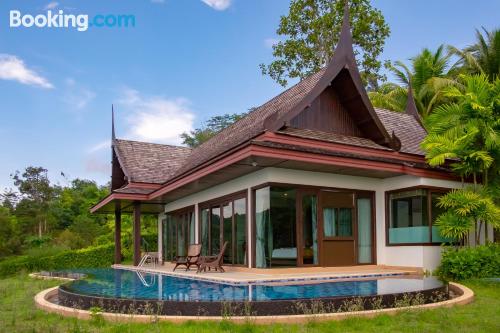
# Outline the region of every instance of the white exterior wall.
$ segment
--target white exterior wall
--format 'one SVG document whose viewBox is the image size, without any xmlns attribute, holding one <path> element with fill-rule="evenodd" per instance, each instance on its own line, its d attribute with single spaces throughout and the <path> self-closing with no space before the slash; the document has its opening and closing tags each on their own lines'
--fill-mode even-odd
<svg viewBox="0 0 500 333">
<path fill-rule="evenodd" d="M 275 168 L 266 168 L 255 172 L 221 184 L 166 204 L 165 213 L 188 206 L 194 205 L 226 195 L 248 189 L 249 194 L 251 188 L 268 182 L 297 184 L 362 190 L 375 191 L 376 223 L 376 245 L 377 264 L 423 268 L 427 270 L 433 270 L 439 264 L 441 246 L 386 246 L 385 215 L 385 192 L 392 190 L 421 185 L 433 186 L 447 188 L 457 188 L 462 186 L 460 182 L 424 178 L 407 175 L 384 179 L 352 176 L 337 174 Z M 248 197 L 249 212 L 252 212 L 250 196 Z M 252 234 L 251 225 L 249 222 L 249 238 Z M 196 226 L 198 231 L 199 221 L 196 217 Z M 252 244 L 251 239 L 248 239 L 248 245 Z M 250 247 L 248 253 L 252 253 Z"/>
</svg>

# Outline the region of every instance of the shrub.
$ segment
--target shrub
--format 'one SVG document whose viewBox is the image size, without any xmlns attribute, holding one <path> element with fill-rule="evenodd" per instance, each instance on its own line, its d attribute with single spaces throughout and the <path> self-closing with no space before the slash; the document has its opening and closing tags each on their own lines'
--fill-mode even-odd
<svg viewBox="0 0 500 333">
<path fill-rule="evenodd" d="M 84 268 L 105 267 L 113 264 L 114 254 L 114 244 L 111 243 L 106 245 L 86 248 L 77 250 L 64 251 L 58 254 L 40 257 L 22 256 L 17 257 L 0 262 L 0 277 L 14 274 L 24 270 L 30 272 L 44 270 L 51 270 L 75 268 Z"/>
<path fill-rule="evenodd" d="M 489 244 L 475 247 L 456 249 L 449 248 L 443 252 L 441 263 L 436 272 L 437 275 L 445 279 L 456 280 L 462 280 L 472 278 L 495 277 L 500 276 L 500 244 Z"/>
</svg>

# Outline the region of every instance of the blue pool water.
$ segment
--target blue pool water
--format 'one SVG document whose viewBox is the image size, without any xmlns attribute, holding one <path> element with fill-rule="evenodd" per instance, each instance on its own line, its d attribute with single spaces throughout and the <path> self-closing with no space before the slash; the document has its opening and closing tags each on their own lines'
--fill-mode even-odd
<svg viewBox="0 0 500 333">
<path fill-rule="evenodd" d="M 182 278 L 164 275 L 145 273 L 110 268 L 103 269 L 78 270 L 77 273 L 85 273 L 87 277 L 66 284 L 66 290 L 79 294 L 118 298 L 158 300 L 187 301 L 252 301 L 285 300 L 343 296 L 366 296 L 418 291 L 440 287 L 442 283 L 437 279 L 430 277 L 421 278 L 400 276 L 388 277 L 379 277 L 361 280 L 314 282 L 287 282 L 263 284 L 242 284 L 234 285 L 222 283 Z"/>
</svg>

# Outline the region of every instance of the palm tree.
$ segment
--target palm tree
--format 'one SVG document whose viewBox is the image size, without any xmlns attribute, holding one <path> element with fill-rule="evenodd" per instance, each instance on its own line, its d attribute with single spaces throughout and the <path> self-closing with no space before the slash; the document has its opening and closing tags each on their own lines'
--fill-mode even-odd
<svg viewBox="0 0 500 333">
<path fill-rule="evenodd" d="M 492 167 L 498 168 L 500 153 L 500 77 L 491 84 L 485 75 L 480 75 L 460 75 L 455 86 L 451 86 L 443 90 L 443 94 L 448 98 L 452 98 L 455 102 L 439 106 L 426 120 L 426 125 L 429 130 L 429 134 L 421 145 L 427 153 L 426 157 L 430 165 L 443 165 L 447 159 L 460 158 L 459 162 L 453 164 L 454 169 L 463 176 L 475 176 L 482 172 L 487 186 L 487 171 Z"/>
<path fill-rule="evenodd" d="M 393 106 L 392 110 L 398 111 L 403 110 L 406 103 L 407 86 L 411 84 L 414 94 L 415 102 L 420 113 L 424 117 L 430 114 L 435 107 L 446 101 L 446 99 L 441 93 L 443 88 L 453 84 L 453 80 L 448 78 L 448 73 L 453 68 L 449 66 L 450 54 L 445 54 L 444 45 L 440 45 L 434 53 L 425 47 L 421 53 L 410 59 L 412 65 L 409 67 L 402 62 L 398 61 L 388 67 L 395 75 L 404 87 L 392 86 L 392 89 L 379 90 L 369 94 L 374 106 L 381 107 Z"/>
<path fill-rule="evenodd" d="M 475 75 L 466 75 L 460 74 L 457 80 L 456 85 L 443 89 L 444 96 L 453 100 L 453 103 L 441 105 L 425 120 L 429 133 L 422 143 L 422 147 L 426 152 L 426 159 L 431 166 L 437 166 L 449 163 L 454 171 L 463 177 L 473 176 L 474 185 L 472 190 L 464 189 L 446 194 L 440 201 L 449 211 L 438 219 L 444 232 L 449 234 L 462 230 L 468 220 L 476 221 L 479 229 L 476 233 L 476 244 L 478 244 L 480 231 L 483 223 L 490 223 L 496 228 L 500 227 L 498 218 L 492 218 L 491 212 L 500 212 L 490 197 L 489 181 L 492 176 L 495 185 L 500 175 L 500 77 L 496 78 L 494 82 L 490 82 L 485 74 Z M 475 211 L 466 207 L 475 207 L 481 202 L 485 204 Z M 482 182 L 482 188 L 477 187 L 478 179 Z"/>
<path fill-rule="evenodd" d="M 476 43 L 462 50 L 452 46 L 448 46 L 449 53 L 456 55 L 459 57 L 456 67 L 460 67 L 464 72 L 472 74 L 486 74 L 491 83 L 500 75 L 500 28 L 489 32 L 483 27 L 484 36 L 481 31 L 476 29 Z"/>
<path fill-rule="evenodd" d="M 369 97 L 373 105 L 377 107 L 400 112 L 403 112 L 405 109 L 407 97 L 407 89 L 404 88 L 394 83 L 385 83 L 380 85 L 376 91 L 372 91 L 368 92 Z"/>
</svg>

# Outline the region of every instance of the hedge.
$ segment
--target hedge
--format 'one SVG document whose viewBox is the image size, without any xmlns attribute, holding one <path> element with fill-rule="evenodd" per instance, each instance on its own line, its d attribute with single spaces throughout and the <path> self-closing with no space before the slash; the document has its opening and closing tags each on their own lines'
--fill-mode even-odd
<svg viewBox="0 0 500 333">
<path fill-rule="evenodd" d="M 79 268 L 83 268 L 106 267 L 112 264 L 114 260 L 114 243 L 104 245 L 84 248 L 84 249 L 65 251 L 55 255 L 43 257 L 20 256 L 0 262 L 0 277 L 11 275 L 22 271 L 35 272 L 33 271 L 62 269 Z"/>
<path fill-rule="evenodd" d="M 436 272 L 438 276 L 448 280 L 461 280 L 473 278 L 500 277 L 500 244 L 489 244 L 475 247 L 470 247 L 458 249 L 448 249 L 443 252 L 441 263 Z"/>
</svg>

